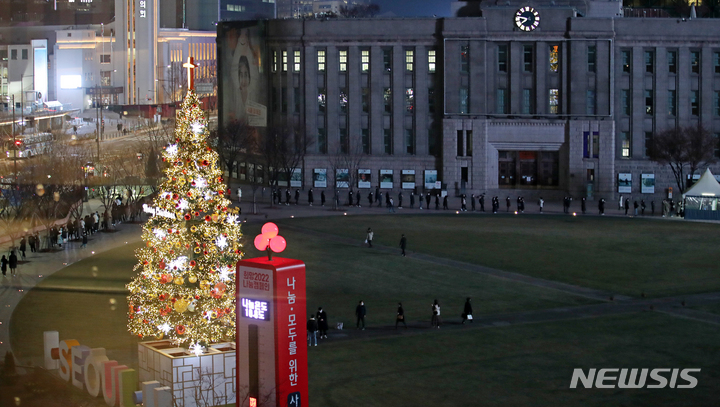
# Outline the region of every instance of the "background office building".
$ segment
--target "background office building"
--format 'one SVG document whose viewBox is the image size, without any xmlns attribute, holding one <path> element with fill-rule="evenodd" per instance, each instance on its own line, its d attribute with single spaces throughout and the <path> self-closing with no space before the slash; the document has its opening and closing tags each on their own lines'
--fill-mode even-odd
<svg viewBox="0 0 720 407">
<path fill-rule="evenodd" d="M 333 156 L 351 153 L 357 147 L 366 156 L 362 165 L 372 173 L 372 189 L 380 184 L 380 177 L 391 171 L 394 190 L 417 186 L 422 191 L 425 171 L 436 171 L 450 193 L 524 196 L 528 199 L 565 196 L 614 199 L 621 191 L 638 199 L 660 199 L 675 182 L 670 172 L 647 159 L 654 132 L 674 126 L 701 124 L 713 133 L 720 134 L 720 19 L 623 18 L 619 2 L 569 6 L 546 3 L 505 2 L 499 6 L 481 4 L 482 17 L 431 19 L 305 20 L 277 20 L 267 23 L 268 122 L 289 118 L 304 125 L 306 135 L 314 140 L 302 171 L 303 187 L 312 187 L 315 169 L 328 169 Z M 401 182 L 402 175 L 415 173 L 413 182 Z M 620 188 L 618 176 L 632 180 Z M 640 179 L 654 179 L 642 188 Z"/>
</svg>

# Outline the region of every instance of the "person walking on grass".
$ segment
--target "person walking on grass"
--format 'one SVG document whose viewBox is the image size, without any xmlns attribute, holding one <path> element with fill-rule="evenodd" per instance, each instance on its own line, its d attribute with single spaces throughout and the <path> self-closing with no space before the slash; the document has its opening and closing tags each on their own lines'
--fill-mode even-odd
<svg viewBox="0 0 720 407">
<path fill-rule="evenodd" d="M 369 246 L 369 248 L 372 248 L 372 242 L 374 234 L 374 233 L 371 228 L 368 228 L 367 231 L 366 238 L 366 242 Z"/>
<path fill-rule="evenodd" d="M 402 252 L 401 253 L 401 254 L 404 258 L 406 255 L 405 251 L 406 249 L 407 240 L 404 234 L 401 235 L 400 245 L 399 243 Z"/>
<path fill-rule="evenodd" d="M 322 307 L 318 307 L 317 317 L 318 329 L 320 338 L 327 338 L 327 332 L 329 327 L 328 324 L 327 314 Z"/>
<path fill-rule="evenodd" d="M 543 212 L 544 204 L 544 199 L 541 197 L 540 197 L 538 202 L 539 208 L 539 212 L 541 213 Z"/>
<path fill-rule="evenodd" d="M 16 275 L 16 271 L 18 263 L 18 259 L 16 254 L 14 250 L 10 253 L 8 264 L 10 269 L 11 275 L 12 276 L 14 277 Z"/>
<path fill-rule="evenodd" d="M 603 198 L 602 197 L 599 201 L 598 205 L 599 213 L 600 215 L 604 215 L 605 205 L 605 199 Z"/>
<path fill-rule="evenodd" d="M 439 329 L 441 324 L 440 310 L 440 306 L 437 299 L 435 299 L 433 304 L 432 305 L 432 313 L 431 326 Z"/>
<path fill-rule="evenodd" d="M 364 302 L 361 300 L 357 306 L 355 312 L 357 319 L 356 325 L 356 329 L 360 328 L 360 324 L 362 323 L 362 330 L 365 330 L 365 324 L 366 308 Z"/>
<path fill-rule="evenodd" d="M 9 262 L 5 255 L 2 255 L 2 257 L 0 260 L 0 269 L 2 273 L 3 276 L 6 276 L 6 274 L 8 267 Z"/>
<path fill-rule="evenodd" d="M 314 341 L 314 346 L 317 346 L 317 336 L 318 324 L 315 319 L 315 315 L 311 314 L 310 318 L 307 322 L 308 346 L 312 346 L 312 342 Z"/>
<path fill-rule="evenodd" d="M 407 325 L 405 319 L 404 313 L 404 309 L 402 305 L 402 303 L 398 303 L 397 313 L 396 318 L 395 328 L 397 331 L 398 324 L 402 322 L 405 328 L 406 329 L 407 329 Z"/>
<path fill-rule="evenodd" d="M 473 315 L 472 317 L 473 312 L 471 302 L 471 298 L 469 297 L 468 296 L 464 305 L 464 309 L 462 315 L 462 324 L 464 324 L 468 319 L 472 324 L 473 320 Z"/>
</svg>

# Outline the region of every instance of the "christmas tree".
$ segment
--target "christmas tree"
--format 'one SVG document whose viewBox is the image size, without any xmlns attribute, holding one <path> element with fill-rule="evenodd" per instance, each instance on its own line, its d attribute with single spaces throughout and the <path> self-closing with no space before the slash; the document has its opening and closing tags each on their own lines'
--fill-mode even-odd
<svg viewBox="0 0 720 407">
<path fill-rule="evenodd" d="M 165 180 L 161 185 L 152 207 L 143 208 L 152 215 L 143 227 L 142 238 L 147 244 L 135 253 L 139 263 L 134 267 L 138 274 L 128 286 L 129 330 L 140 337 L 166 338 L 199 354 L 211 343 L 235 340 L 235 265 L 242 255 L 240 241 L 241 234 L 237 210 L 230 208 L 221 171 L 218 167 L 218 154 L 205 143 L 208 135 L 207 121 L 194 92 L 190 89 L 177 116 L 175 132 L 175 143 L 166 147 L 163 153 Z"/>
</svg>

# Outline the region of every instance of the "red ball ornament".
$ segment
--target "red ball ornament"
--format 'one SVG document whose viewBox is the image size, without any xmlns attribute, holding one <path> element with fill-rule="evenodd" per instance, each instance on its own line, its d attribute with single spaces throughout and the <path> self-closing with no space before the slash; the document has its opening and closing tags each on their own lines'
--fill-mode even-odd
<svg viewBox="0 0 720 407">
<path fill-rule="evenodd" d="M 192 217 L 190 213 L 188 213 L 184 215 L 184 219 L 189 221 Z"/>
<path fill-rule="evenodd" d="M 196 211 L 194 214 L 195 216 L 199 216 L 199 212 Z"/>
<path fill-rule="evenodd" d="M 190 191 L 188 191 L 187 194 L 188 197 L 192 197 L 192 192 Z"/>
<path fill-rule="evenodd" d="M 207 166 L 209 165 L 209 161 L 207 160 L 203 160 L 202 163 L 203 166 Z"/>
<path fill-rule="evenodd" d="M 211 216 L 210 215 L 206 215 L 205 217 L 205 221 L 208 222 L 212 221 L 211 220 Z"/>
<path fill-rule="evenodd" d="M 191 263 L 189 263 L 191 267 L 193 267 L 197 264 L 196 263 L 193 259 L 192 261 L 189 262 Z"/>
<path fill-rule="evenodd" d="M 185 327 L 182 325 L 178 325 L 175 330 L 178 335 L 184 335 L 185 331 Z"/>
<path fill-rule="evenodd" d="M 164 270 L 166 266 L 167 265 L 163 262 L 165 261 L 161 261 L 158 265 L 158 267 L 159 269 Z"/>
</svg>

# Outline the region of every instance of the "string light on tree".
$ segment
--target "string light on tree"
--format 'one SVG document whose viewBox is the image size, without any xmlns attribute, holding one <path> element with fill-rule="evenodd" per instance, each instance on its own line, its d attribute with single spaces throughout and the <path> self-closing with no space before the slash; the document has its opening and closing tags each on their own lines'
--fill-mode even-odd
<svg viewBox="0 0 720 407">
<path fill-rule="evenodd" d="M 143 228 L 142 238 L 146 244 L 135 253 L 138 260 L 135 270 L 138 274 L 128 285 L 128 327 L 131 332 L 143 338 L 165 338 L 198 354 L 204 353 L 209 344 L 235 340 L 235 265 L 242 256 L 241 232 L 236 210 L 230 207 L 217 155 L 207 144 L 208 131 L 207 120 L 189 79 L 190 88 L 177 117 L 174 142 L 165 149 L 163 155 L 165 180 L 160 187 L 161 193 L 147 209 L 151 216 Z M 193 68 L 188 68 L 191 80 Z"/>
</svg>

